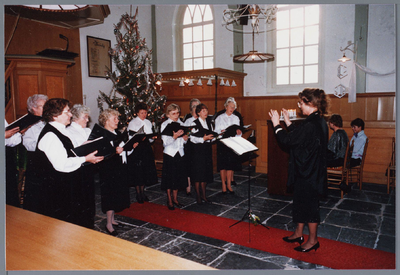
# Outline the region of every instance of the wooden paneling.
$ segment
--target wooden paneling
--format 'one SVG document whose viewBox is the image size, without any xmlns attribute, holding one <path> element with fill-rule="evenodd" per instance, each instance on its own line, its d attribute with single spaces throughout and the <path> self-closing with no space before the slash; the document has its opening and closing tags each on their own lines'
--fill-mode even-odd
<svg viewBox="0 0 400 275">
<path fill-rule="evenodd" d="M 365 121 L 365 132 L 370 141 L 367 154 L 364 170 L 364 179 L 366 182 L 379 183 L 384 183 L 385 179 L 385 169 L 390 160 L 391 152 L 391 139 L 395 134 L 395 120 L 396 116 L 395 103 L 395 93 L 368 93 L 364 94 L 357 94 L 357 98 L 355 103 L 348 103 L 348 95 L 340 99 L 330 94 L 330 114 L 336 113 L 342 116 L 344 123 L 344 127 L 350 138 L 353 134 L 349 123 L 354 119 L 358 117 Z M 298 96 L 274 96 L 244 97 L 243 82 L 239 81 L 235 78 L 235 82 L 239 83 L 234 91 L 231 87 L 224 87 L 218 86 L 217 110 L 222 110 L 224 102 L 228 96 L 233 96 L 238 104 L 237 110 L 242 114 L 245 124 L 253 124 L 252 129 L 256 129 L 257 145 L 259 148 L 258 157 L 256 163 L 256 171 L 264 173 L 268 172 L 268 162 L 266 158 L 268 152 L 265 146 L 268 140 L 266 126 L 266 122 L 269 118 L 268 112 L 271 108 L 279 111 L 283 108 L 290 109 L 295 109 L 299 112 L 297 106 Z M 178 86 L 179 82 L 174 81 L 163 85 L 163 92 L 167 97 L 167 104 L 174 102 L 181 106 L 183 115 L 189 112 L 189 102 L 191 98 L 195 97 L 199 99 L 208 106 L 210 114 L 214 114 L 215 98 L 215 91 L 214 82 L 207 92 L 207 94 L 195 86 L 182 88 Z M 192 72 L 173 72 L 171 76 L 177 78 L 182 77 Z M 175 91 L 176 87 L 181 88 L 181 92 L 178 97 Z M 205 74 L 200 71 L 195 72 L 200 75 Z M 235 75 L 234 77 L 245 77 L 242 75 Z M 203 81 L 203 89 L 205 89 L 205 82 Z M 169 76 L 169 72 L 162 75 Z M 302 116 L 298 113 L 298 117 Z"/>
<path fill-rule="evenodd" d="M 13 64 L 12 78 L 14 81 L 13 97 L 15 101 L 14 105 L 10 105 L 10 108 L 15 108 L 15 116 L 13 120 L 25 114 L 27 110 L 27 105 L 26 103 L 29 96 L 39 93 L 47 95 L 50 98 L 57 97 L 62 98 L 66 98 L 67 67 L 73 63 L 73 62 L 66 60 L 55 59 L 36 56 L 18 56 L 10 55 L 5 57 Z"/>
</svg>

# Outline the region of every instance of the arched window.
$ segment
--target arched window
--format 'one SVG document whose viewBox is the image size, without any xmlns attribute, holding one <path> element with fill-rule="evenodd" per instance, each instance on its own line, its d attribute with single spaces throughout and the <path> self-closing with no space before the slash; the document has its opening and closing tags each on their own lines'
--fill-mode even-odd
<svg viewBox="0 0 400 275">
<path fill-rule="evenodd" d="M 208 69 L 214 67 L 214 23 L 212 11 L 210 5 L 187 5 L 186 10 L 185 8 L 182 24 L 182 46 L 183 68 L 184 71 L 191 70 Z"/>
</svg>

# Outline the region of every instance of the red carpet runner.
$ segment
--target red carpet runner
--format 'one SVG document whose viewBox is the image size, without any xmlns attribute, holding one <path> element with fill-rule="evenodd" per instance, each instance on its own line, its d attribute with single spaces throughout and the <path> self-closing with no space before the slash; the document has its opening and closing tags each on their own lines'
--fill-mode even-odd
<svg viewBox="0 0 400 275">
<path fill-rule="evenodd" d="M 269 230 L 263 226 L 250 224 L 246 220 L 230 228 L 228 227 L 237 221 L 231 219 L 179 209 L 177 208 L 173 211 L 168 210 L 166 206 L 152 203 L 148 203 L 142 204 L 134 203 L 127 209 L 116 214 L 166 227 L 196 234 L 222 240 L 243 246 L 284 256 L 299 260 L 324 266 L 335 269 L 395 269 L 395 254 L 322 238 L 318 238 L 321 246 L 317 251 L 305 253 L 297 252 L 293 248 L 299 245 L 282 242 L 282 238 L 291 232 L 270 227 Z"/>
</svg>

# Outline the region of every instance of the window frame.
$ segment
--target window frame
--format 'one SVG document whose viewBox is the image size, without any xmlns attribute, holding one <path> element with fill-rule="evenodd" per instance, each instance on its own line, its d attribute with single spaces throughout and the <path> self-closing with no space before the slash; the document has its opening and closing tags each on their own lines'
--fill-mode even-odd
<svg viewBox="0 0 400 275">
<path fill-rule="evenodd" d="M 213 19 L 209 21 L 204 21 L 196 23 L 185 25 L 183 24 L 185 15 L 186 9 L 189 5 L 183 5 L 180 7 L 179 14 L 180 15 L 177 19 L 177 26 L 178 26 L 176 35 L 177 47 L 175 48 L 179 49 L 176 56 L 178 70 L 184 71 L 184 44 L 188 44 L 183 42 L 183 29 L 189 26 L 190 27 L 202 26 L 212 24 L 213 31 L 213 35 L 212 40 L 207 39 L 206 41 L 213 41 L 213 55 L 205 57 L 213 57 L 213 64 L 211 68 L 215 68 L 215 55 L 216 51 L 215 40 L 215 15 L 213 5 L 209 4 L 202 4 L 207 5 L 211 8 L 210 9 Z M 204 69 L 204 47 L 203 47 L 202 51 L 203 51 L 201 56 L 195 58 L 202 58 L 202 69 Z M 194 63 L 192 63 L 192 69 L 186 71 L 196 70 L 194 68 Z M 202 42 L 204 46 L 204 39 L 195 42 Z M 195 59 L 192 51 L 192 60 Z M 202 5 L 200 4 L 192 4 L 195 5 Z M 191 43 L 193 46 L 193 40 Z"/>
<path fill-rule="evenodd" d="M 321 88 L 324 84 L 324 78 L 323 74 L 324 70 L 324 43 L 323 45 L 324 37 L 325 21 L 321 20 L 324 16 L 325 10 L 324 5 L 318 4 L 319 8 L 319 30 L 318 53 L 318 79 L 317 83 L 289 84 L 280 85 L 276 84 L 277 68 L 276 63 L 276 59 L 272 62 L 268 62 L 267 66 L 268 74 L 268 85 L 267 94 L 296 94 L 300 91 L 307 87 L 316 87 Z M 272 24 L 268 27 L 267 37 L 268 49 L 269 47 L 276 58 L 277 52 L 276 44 L 277 40 L 276 21 L 275 19 Z M 289 9 L 316 5 L 314 4 L 309 4 L 307 5 L 289 5 Z M 289 51 L 293 47 L 288 47 Z M 304 68 L 303 70 L 303 80 L 304 78 Z M 286 10 L 288 8 L 282 7 Z"/>
</svg>

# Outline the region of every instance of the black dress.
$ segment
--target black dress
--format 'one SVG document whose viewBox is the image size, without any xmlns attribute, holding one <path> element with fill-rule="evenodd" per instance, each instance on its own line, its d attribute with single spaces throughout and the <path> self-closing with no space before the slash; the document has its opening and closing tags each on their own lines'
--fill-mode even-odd
<svg viewBox="0 0 400 275">
<path fill-rule="evenodd" d="M 101 207 L 103 214 L 110 210 L 114 210 L 115 212 L 119 212 L 129 207 L 130 205 L 130 198 L 128 182 L 128 165 L 122 162 L 122 157 L 118 154 L 114 154 L 113 156 L 100 162 L 99 165 L 99 172 L 101 195 Z M 115 147 L 117 146 L 119 142 L 122 138 L 120 133 L 117 133 L 116 138 L 113 142 Z"/>
<path fill-rule="evenodd" d="M 154 153 L 150 143 L 147 139 L 144 141 L 139 143 L 132 153 L 132 154 L 128 156 L 129 182 L 130 186 L 147 186 L 155 184 L 158 182 L 157 174 L 154 157 Z"/>
<path fill-rule="evenodd" d="M 207 183 L 213 182 L 213 172 L 212 149 L 212 143 L 209 141 L 202 143 L 192 143 L 191 155 L 190 176 L 192 182 L 209 182 Z M 198 118 L 194 121 L 200 132 L 203 128 Z M 211 123 L 207 120 L 207 126 L 211 131 Z"/>
<path fill-rule="evenodd" d="M 320 222 L 319 205 L 319 195 L 326 195 L 327 187 L 327 177 L 326 156 L 328 137 L 328 129 L 327 124 L 317 111 L 307 117 L 303 123 L 296 127 L 292 123 L 288 128 L 288 132 L 284 130 L 278 131 L 276 135 L 279 142 L 284 145 L 290 148 L 289 166 L 288 173 L 288 188 L 293 187 L 293 222 L 298 223 L 316 223 Z M 274 131 L 282 127 L 279 125 L 274 128 Z"/>
</svg>

